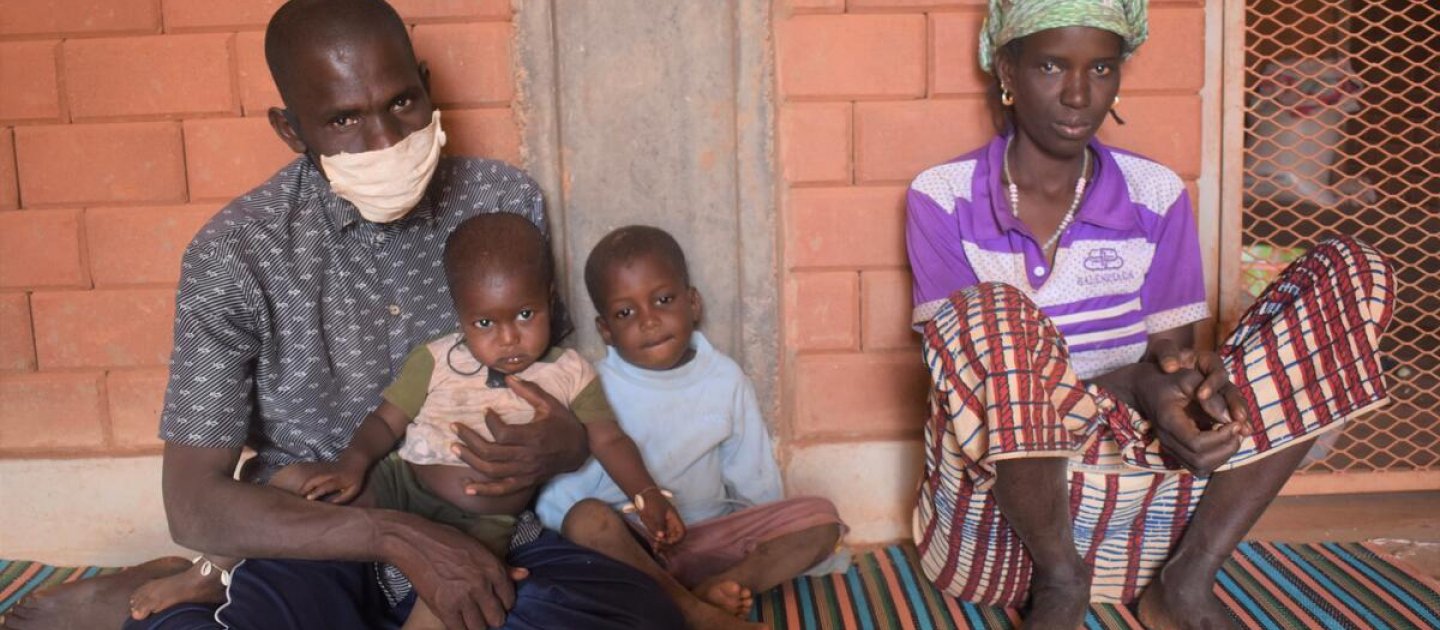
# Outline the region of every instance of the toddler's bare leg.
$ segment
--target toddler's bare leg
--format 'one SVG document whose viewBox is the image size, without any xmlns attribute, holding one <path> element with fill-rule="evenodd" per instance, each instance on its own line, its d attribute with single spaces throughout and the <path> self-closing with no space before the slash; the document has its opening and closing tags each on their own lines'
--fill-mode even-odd
<svg viewBox="0 0 1440 630">
<path fill-rule="evenodd" d="M 656 563 L 630 533 L 629 526 L 605 503 L 590 498 L 575 505 L 567 515 L 562 527 L 562 534 L 573 542 L 590 548 L 642 571 L 654 579 L 679 607 L 689 627 L 702 630 L 719 629 L 740 629 L 761 630 L 765 626 L 745 623 L 730 614 L 699 599 Z"/>
<path fill-rule="evenodd" d="M 738 616 L 748 615 L 753 603 L 753 594 L 771 589 L 824 559 L 833 551 L 840 535 L 840 525 L 831 523 L 791 533 L 760 544 L 742 560 L 729 568 L 700 582 L 693 591 L 699 598 Z"/>
</svg>

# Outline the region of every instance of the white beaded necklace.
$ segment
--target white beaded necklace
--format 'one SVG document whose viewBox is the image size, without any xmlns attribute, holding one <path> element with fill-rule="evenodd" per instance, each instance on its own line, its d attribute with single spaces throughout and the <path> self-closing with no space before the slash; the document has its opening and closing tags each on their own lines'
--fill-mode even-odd
<svg viewBox="0 0 1440 630">
<path fill-rule="evenodd" d="M 1087 182 L 1085 175 L 1089 167 L 1090 154 L 1088 148 L 1083 151 L 1082 167 L 1075 185 L 1074 195 L 1067 211 L 1054 233 L 1042 246 L 1042 253 L 1048 253 L 1072 222 L 1082 198 L 1083 192 Z M 1019 220 L 1018 201 L 1019 197 L 1017 185 L 1011 173 L 1010 160 L 1010 150 L 1013 140 L 1006 144 L 1003 164 L 1005 176 L 1008 182 L 1008 196 L 1012 215 Z"/>
</svg>

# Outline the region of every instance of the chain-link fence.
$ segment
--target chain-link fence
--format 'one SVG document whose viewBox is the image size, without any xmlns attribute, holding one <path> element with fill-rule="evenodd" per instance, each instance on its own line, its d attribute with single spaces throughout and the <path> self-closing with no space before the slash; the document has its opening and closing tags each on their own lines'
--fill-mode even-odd
<svg viewBox="0 0 1440 630">
<path fill-rule="evenodd" d="M 1249 299 L 1314 240 L 1328 234 L 1351 235 L 1373 244 L 1392 259 L 1397 277 L 1395 319 L 1385 343 L 1392 404 L 1318 443 L 1304 473 L 1440 470 L 1440 249 L 1440 77 L 1440 2 L 1429 0 L 1251 0 L 1245 3 L 1245 209 L 1241 242 L 1241 289 Z"/>
</svg>

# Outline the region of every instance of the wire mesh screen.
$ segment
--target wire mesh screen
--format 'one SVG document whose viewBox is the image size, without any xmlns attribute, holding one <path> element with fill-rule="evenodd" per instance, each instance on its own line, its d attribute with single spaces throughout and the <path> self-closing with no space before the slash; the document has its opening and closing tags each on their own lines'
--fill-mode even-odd
<svg viewBox="0 0 1440 630">
<path fill-rule="evenodd" d="M 1306 473 L 1440 470 L 1440 297 L 1440 129 L 1440 3 L 1429 0 L 1252 0 L 1246 3 L 1246 80 L 1245 204 L 1241 255 L 1241 301 L 1252 298 L 1311 242 L 1328 234 L 1353 235 L 1378 247 L 1391 258 L 1397 273 L 1396 314 L 1385 346 L 1392 405 L 1318 442 L 1304 469 Z"/>
</svg>

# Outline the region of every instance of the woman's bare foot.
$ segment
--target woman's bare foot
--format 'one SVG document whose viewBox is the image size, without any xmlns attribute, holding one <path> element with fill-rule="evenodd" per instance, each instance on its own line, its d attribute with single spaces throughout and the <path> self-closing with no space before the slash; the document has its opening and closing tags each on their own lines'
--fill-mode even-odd
<svg viewBox="0 0 1440 630">
<path fill-rule="evenodd" d="M 1030 629 L 1074 630 L 1082 625 L 1089 609 L 1090 581 L 1089 571 L 1084 565 L 1069 567 L 1043 571 L 1038 565 L 1030 583 L 1030 598 L 1023 616 L 1023 627 Z"/>
<path fill-rule="evenodd" d="M 754 599 L 751 590 L 731 579 L 712 579 L 703 582 L 694 588 L 692 592 L 701 600 L 743 619 L 748 615 L 753 606 Z"/>
<path fill-rule="evenodd" d="M 1185 571 L 1172 567 L 1173 562 L 1164 567 L 1142 594 L 1137 605 L 1137 617 L 1144 626 L 1152 630 L 1208 630 L 1237 628 L 1236 623 L 1228 610 L 1214 593 L 1215 572 L 1206 573 L 1202 570 Z"/>
<path fill-rule="evenodd" d="M 138 620 L 144 619 L 151 614 L 181 603 L 219 603 L 225 601 L 226 590 L 221 580 L 221 571 L 213 567 L 209 575 L 202 574 L 203 562 L 197 562 L 183 572 L 149 581 L 137 588 L 129 599 L 131 618 Z"/>
<path fill-rule="evenodd" d="M 129 597 L 137 587 L 149 581 L 182 572 L 192 565 L 189 560 L 179 557 L 167 557 L 149 561 L 113 574 L 50 587 L 26 597 L 13 608 L 3 619 L 4 628 L 17 630 L 36 629 L 115 627 L 126 618 L 129 608 Z"/>
</svg>

